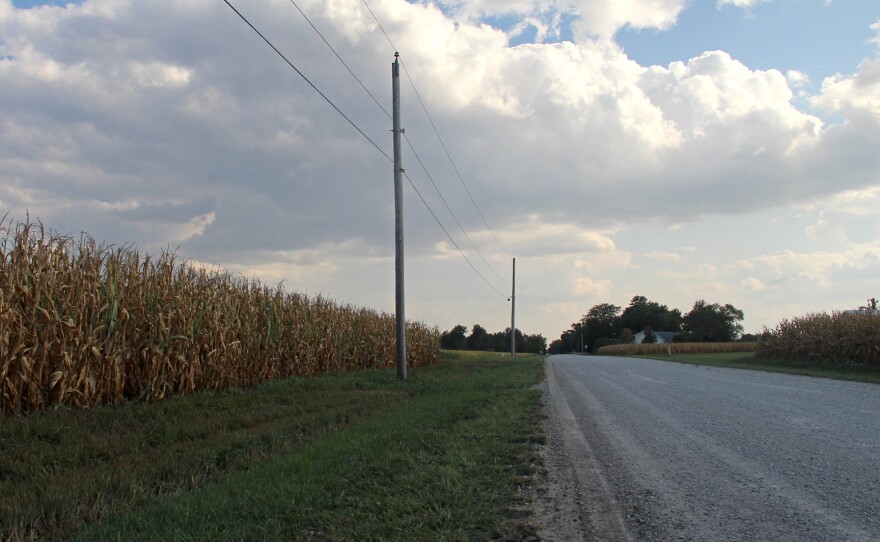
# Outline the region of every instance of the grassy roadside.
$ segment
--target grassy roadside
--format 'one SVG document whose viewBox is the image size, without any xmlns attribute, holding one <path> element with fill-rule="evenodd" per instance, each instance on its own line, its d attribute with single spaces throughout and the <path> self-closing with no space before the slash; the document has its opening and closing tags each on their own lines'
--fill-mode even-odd
<svg viewBox="0 0 880 542">
<path fill-rule="evenodd" d="M 826 378 L 880 384 L 880 371 L 872 369 L 851 368 L 853 369 L 830 368 L 804 362 L 800 363 L 782 360 L 777 360 L 755 357 L 753 353 L 743 352 L 732 352 L 728 353 L 690 354 L 656 355 L 638 355 L 630 357 L 642 358 L 710 366 L 736 368 Z"/>
<path fill-rule="evenodd" d="M 370 371 L 272 382 L 249 389 L 174 398 L 160 403 L 136 404 L 79 412 L 61 410 L 0 420 L 0 539 L 100 540 L 425 539 L 465 540 L 490 538 L 512 532 L 528 535 L 528 528 L 512 507 L 519 489 L 536 467 L 533 442 L 540 440 L 540 392 L 532 388 L 542 377 L 541 357 L 521 356 L 514 365 L 493 355 L 462 353 L 447 356 L 437 365 L 412 370 L 408 382 L 396 382 L 393 371 Z"/>
</svg>

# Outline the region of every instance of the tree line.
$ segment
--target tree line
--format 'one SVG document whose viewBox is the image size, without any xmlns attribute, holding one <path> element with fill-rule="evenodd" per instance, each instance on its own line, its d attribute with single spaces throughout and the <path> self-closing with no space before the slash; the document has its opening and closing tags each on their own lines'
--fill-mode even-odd
<svg viewBox="0 0 880 542">
<path fill-rule="evenodd" d="M 729 342 L 741 338 L 743 328 L 740 323 L 744 317 L 743 312 L 730 304 L 710 304 L 704 300 L 696 301 L 688 313 L 682 314 L 680 310 L 649 300 L 644 296 L 634 296 L 626 309 L 609 303 L 595 304 L 584 316 L 550 344 L 549 353 L 557 353 L 574 351 L 593 352 L 608 344 L 633 342 L 635 333 L 645 331 L 646 342 L 656 342 L 656 332 L 674 332 L 674 342 Z"/>
<path fill-rule="evenodd" d="M 490 334 L 485 328 L 478 324 L 474 324 L 469 335 L 467 326 L 457 325 L 450 330 L 442 333 L 440 339 L 440 345 L 442 349 L 453 350 L 471 350 L 505 352 L 510 352 L 510 326 L 503 331 Z M 524 334 L 517 328 L 515 334 L 516 352 L 541 354 L 547 351 L 547 339 L 540 334 L 530 335 Z"/>
</svg>

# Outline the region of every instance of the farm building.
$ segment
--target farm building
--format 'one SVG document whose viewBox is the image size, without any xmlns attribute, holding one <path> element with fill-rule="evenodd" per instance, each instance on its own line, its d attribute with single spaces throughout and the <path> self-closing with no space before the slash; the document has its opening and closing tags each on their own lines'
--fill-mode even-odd
<svg viewBox="0 0 880 542">
<path fill-rule="evenodd" d="M 670 331 L 655 331 L 654 334 L 657 338 L 656 344 L 673 343 L 673 338 L 676 332 Z M 641 344 L 644 342 L 645 334 L 644 330 L 635 334 L 633 342 L 636 344 Z"/>
<path fill-rule="evenodd" d="M 875 309 L 867 308 L 862 308 L 851 310 L 844 310 L 841 314 L 849 316 L 852 315 L 867 315 L 880 316 L 880 309 Z"/>
</svg>

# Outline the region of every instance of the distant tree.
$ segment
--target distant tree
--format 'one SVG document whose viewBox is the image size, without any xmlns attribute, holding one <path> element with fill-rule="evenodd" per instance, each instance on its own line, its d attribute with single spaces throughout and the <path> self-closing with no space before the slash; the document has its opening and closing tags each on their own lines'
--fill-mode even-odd
<svg viewBox="0 0 880 542">
<path fill-rule="evenodd" d="M 867 300 L 867 304 L 859 307 L 860 310 L 867 311 L 872 311 L 876 312 L 878 309 L 878 300 L 873 297 Z"/>
<path fill-rule="evenodd" d="M 545 353 L 547 349 L 547 340 L 540 334 L 536 334 L 532 335 L 524 335 L 524 342 L 522 352 L 540 354 Z"/>
<path fill-rule="evenodd" d="M 673 342 L 678 343 L 683 343 L 694 342 L 694 335 L 686 330 L 681 332 L 677 333 L 673 336 Z"/>
<path fill-rule="evenodd" d="M 508 327 L 503 331 L 492 334 L 492 343 L 496 352 L 510 352 L 510 327 Z M 515 334 L 516 351 L 526 353 L 526 336 L 518 329 L 516 329 Z"/>
<path fill-rule="evenodd" d="M 697 342 L 726 342 L 735 340 L 744 329 L 740 323 L 744 318 L 743 312 L 731 305 L 708 304 L 705 300 L 698 300 L 694 305 L 691 311 L 683 317 L 684 330 L 691 333 L 693 340 Z"/>
<path fill-rule="evenodd" d="M 510 348 L 510 328 L 491 334 L 482 326 L 478 324 L 474 324 L 470 335 L 466 337 L 467 329 L 464 325 L 457 325 L 451 330 L 443 332 L 440 339 L 441 348 L 451 350 L 461 350 L 466 349 L 471 350 L 509 352 Z M 517 329 L 515 337 L 517 352 L 528 353 L 545 353 L 548 348 L 546 339 L 541 334 L 527 335 Z"/>
<path fill-rule="evenodd" d="M 619 337 L 621 344 L 629 344 L 634 342 L 634 334 L 630 328 L 624 328 L 620 333 Z"/>
<path fill-rule="evenodd" d="M 598 338 L 594 343 L 592 348 L 590 351 L 595 354 L 598 350 L 604 346 L 611 344 L 611 338 L 604 336 Z"/>
<path fill-rule="evenodd" d="M 665 305 L 649 300 L 644 296 L 634 296 L 631 300 L 630 304 L 621 314 L 619 320 L 619 328 L 642 329 L 650 326 L 654 330 L 678 332 L 681 328 L 682 316 L 678 309 L 670 309 Z"/>
<path fill-rule="evenodd" d="M 615 332 L 618 326 L 618 319 L 621 307 L 608 303 L 602 303 L 593 306 L 581 320 L 579 328 L 577 329 L 578 333 L 583 333 L 584 350 L 589 351 L 595 351 L 595 346 L 596 342 L 599 338 L 604 337 L 609 339 L 615 336 Z"/>
<path fill-rule="evenodd" d="M 474 324 L 470 335 L 467 339 L 467 350 L 494 350 L 491 337 L 485 328 L 478 324 Z"/>
<path fill-rule="evenodd" d="M 547 340 L 540 334 L 531 335 L 523 334 L 518 328 L 516 331 L 516 351 L 519 353 L 531 353 L 540 354 L 547 352 Z M 510 336 L 509 327 L 505 331 L 497 334 L 497 351 L 508 352 L 510 349 Z"/>
<path fill-rule="evenodd" d="M 451 350 L 462 350 L 466 348 L 467 341 L 465 336 L 467 332 L 467 328 L 462 325 L 456 325 L 450 331 L 446 331 L 441 334 L 440 343 L 441 348 Z"/>
<path fill-rule="evenodd" d="M 559 338 L 551 344 L 554 353 L 565 353 L 579 350 L 580 340 L 580 334 L 578 330 L 581 326 L 579 322 L 571 324 L 570 328 L 562 333 Z"/>
<path fill-rule="evenodd" d="M 642 342 L 644 344 L 656 344 L 658 341 L 658 337 L 653 331 L 650 325 L 644 328 L 644 334 Z"/>
</svg>

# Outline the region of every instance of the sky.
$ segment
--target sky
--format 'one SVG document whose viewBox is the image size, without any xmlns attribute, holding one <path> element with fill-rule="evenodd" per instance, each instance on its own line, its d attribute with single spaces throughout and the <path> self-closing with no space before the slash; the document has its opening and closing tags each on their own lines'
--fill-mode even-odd
<svg viewBox="0 0 880 542">
<path fill-rule="evenodd" d="M 404 146 L 403 165 L 431 212 L 409 184 L 405 188 L 406 316 L 446 330 L 459 323 L 499 331 L 510 325 L 511 258 L 516 256 L 517 328 L 553 339 L 599 302 L 626 306 L 636 294 L 687 312 L 698 299 L 741 308 L 749 333 L 807 313 L 855 308 L 880 294 L 880 7 L 876 0 L 369 0 L 381 29 L 361 0 L 296 0 L 298 5 L 386 110 L 391 104 L 390 64 L 396 47 L 406 68 L 402 84 L 402 122 L 412 147 Z M 154 253 L 173 248 L 184 259 L 344 302 L 391 312 L 394 306 L 394 217 L 390 119 L 357 83 L 289 0 L 229 1 L 381 149 L 366 140 L 220 0 L 39 2 L 0 0 L 0 213 L 9 220 L 40 219 L 48 228 Z"/>
</svg>

